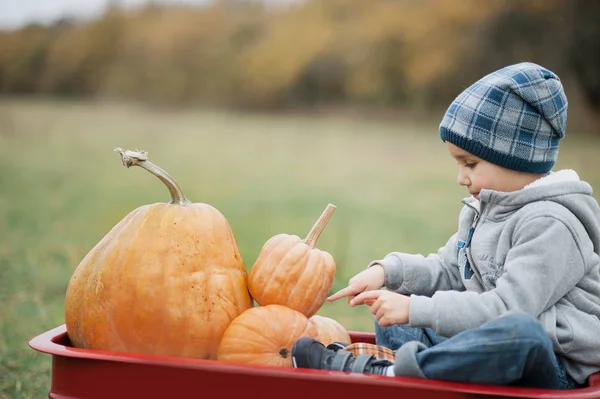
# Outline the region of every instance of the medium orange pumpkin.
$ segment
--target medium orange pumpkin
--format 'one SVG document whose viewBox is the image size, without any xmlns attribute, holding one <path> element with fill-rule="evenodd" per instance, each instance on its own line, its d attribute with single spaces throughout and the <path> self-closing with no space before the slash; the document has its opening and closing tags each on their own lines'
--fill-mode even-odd
<svg viewBox="0 0 600 399">
<path fill-rule="evenodd" d="M 248 287 L 253 298 L 260 305 L 278 304 L 289 307 L 302 313 L 309 318 L 318 311 L 324 303 L 333 284 L 336 268 L 335 259 L 327 252 L 315 248 L 318 239 L 331 217 L 336 207 L 330 203 L 312 228 L 304 240 L 295 235 L 287 234 L 278 234 L 269 239 L 264 245 L 250 271 L 248 279 Z"/>
<path fill-rule="evenodd" d="M 222 361 L 256 364 L 283 367 L 292 367 L 291 351 L 294 343 L 297 339 L 306 336 L 316 338 L 317 334 L 315 326 L 302 314 L 290 308 L 279 305 L 268 305 L 248 309 L 235 319 L 231 323 L 225 332 L 219 346 L 217 360 Z"/>
<path fill-rule="evenodd" d="M 128 151 L 118 148 L 125 166 L 140 166 L 159 178 L 167 187 L 171 195 L 171 203 L 155 203 L 142 206 L 134 210 L 112 228 L 91 250 L 78 265 L 68 284 L 65 300 L 65 319 L 68 336 L 75 347 L 83 348 L 212 359 L 216 359 L 218 345 L 224 332 L 234 318 L 253 305 L 247 287 L 247 273 L 234 235 L 224 215 L 210 204 L 188 202 L 176 181 L 169 174 L 148 161 L 146 152 Z"/>
<path fill-rule="evenodd" d="M 317 340 L 326 346 L 333 342 L 340 342 L 350 344 L 351 340 L 349 333 L 343 325 L 335 319 L 319 315 L 314 315 L 308 320 L 316 327 L 317 333 Z"/>
</svg>

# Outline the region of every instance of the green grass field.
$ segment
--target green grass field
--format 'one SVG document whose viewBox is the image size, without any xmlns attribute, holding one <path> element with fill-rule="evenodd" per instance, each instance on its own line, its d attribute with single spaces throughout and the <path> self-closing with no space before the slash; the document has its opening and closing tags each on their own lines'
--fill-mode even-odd
<svg viewBox="0 0 600 399">
<path fill-rule="evenodd" d="M 130 105 L 21 100 L 0 101 L 0 398 L 45 398 L 50 382 L 50 356 L 37 353 L 28 347 L 29 338 L 63 323 L 63 298 L 69 278 L 76 265 L 113 225 L 138 206 L 170 199 L 164 184 L 140 168 L 126 169 L 113 149 L 118 146 L 149 151 L 150 160 L 169 171 L 178 181 L 189 200 L 212 204 L 226 216 L 238 241 L 246 266 L 249 270 L 262 245 L 275 234 L 286 233 L 304 236 L 329 202 L 338 207 L 316 246 L 333 254 L 338 266 L 334 290 L 339 289 L 371 260 L 395 250 L 428 253 L 437 250 L 454 231 L 461 200 L 467 192 L 455 183 L 455 165 L 437 136 L 438 115 L 428 123 L 379 122 L 328 117 L 322 118 L 147 109 Z M 600 137 L 585 137 L 579 132 L 570 132 L 564 142 L 557 168 L 574 168 L 595 187 L 600 187 Z M 372 320 L 367 308 L 351 308 L 342 301 L 324 305 L 319 313 L 334 318 L 352 330 L 372 331 Z"/>
</svg>

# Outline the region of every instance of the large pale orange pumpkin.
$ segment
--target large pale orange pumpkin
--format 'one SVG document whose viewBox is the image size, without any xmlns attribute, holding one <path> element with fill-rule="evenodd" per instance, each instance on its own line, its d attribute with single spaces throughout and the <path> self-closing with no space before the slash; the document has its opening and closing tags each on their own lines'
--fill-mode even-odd
<svg viewBox="0 0 600 399">
<path fill-rule="evenodd" d="M 351 340 L 349 333 L 343 325 L 335 319 L 319 315 L 314 315 L 308 320 L 315 325 L 317 332 L 317 340 L 326 346 L 333 342 L 340 342 L 350 344 Z"/>
<path fill-rule="evenodd" d="M 233 319 L 253 305 L 247 286 L 247 275 L 234 234 L 223 214 L 211 205 L 189 202 L 174 179 L 166 172 L 149 162 L 145 152 L 118 150 L 125 166 L 140 166 L 158 177 L 167 187 L 171 195 L 171 203 L 156 203 L 142 206 L 134 210 L 112 228 L 91 250 L 78 265 L 69 282 L 65 300 L 65 319 L 68 336 L 75 347 L 83 348 L 212 359 L 216 359 L 217 348 L 223 334 Z"/>
<path fill-rule="evenodd" d="M 279 305 L 268 305 L 248 309 L 231 322 L 224 334 L 218 349 L 218 360 L 224 361 L 265 365 L 283 367 L 292 367 L 291 351 L 294 343 L 297 339 L 306 336 L 316 338 L 317 334 L 315 326 L 302 314 L 292 309 Z"/>
<path fill-rule="evenodd" d="M 320 250 L 315 246 L 320 235 L 330 219 L 336 207 L 330 203 L 312 228 L 304 240 L 293 234 L 279 234 L 272 237 L 265 243 L 251 269 L 248 278 L 248 287 L 253 298 L 260 305 L 278 304 L 289 307 L 302 313 L 309 318 L 318 311 L 324 303 L 333 284 L 336 268 L 335 260 L 328 252 Z"/>
</svg>

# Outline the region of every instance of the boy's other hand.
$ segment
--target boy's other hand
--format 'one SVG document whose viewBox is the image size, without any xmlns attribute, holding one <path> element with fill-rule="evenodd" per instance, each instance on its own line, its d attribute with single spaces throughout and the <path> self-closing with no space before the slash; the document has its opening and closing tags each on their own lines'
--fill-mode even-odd
<svg viewBox="0 0 600 399">
<path fill-rule="evenodd" d="M 373 290 L 378 290 L 384 285 L 385 277 L 383 266 L 379 265 L 374 265 L 357 274 L 349 280 L 348 286 L 338 291 L 327 298 L 327 301 L 332 302 L 347 296 L 348 299 L 348 303 L 357 295 L 363 292 Z"/>
<path fill-rule="evenodd" d="M 380 326 L 384 327 L 396 324 L 407 324 L 409 321 L 410 298 L 404 295 L 385 290 L 374 290 L 361 293 L 352 299 L 349 303 L 352 307 L 364 304 L 370 307 L 370 312 L 375 315 Z"/>
</svg>

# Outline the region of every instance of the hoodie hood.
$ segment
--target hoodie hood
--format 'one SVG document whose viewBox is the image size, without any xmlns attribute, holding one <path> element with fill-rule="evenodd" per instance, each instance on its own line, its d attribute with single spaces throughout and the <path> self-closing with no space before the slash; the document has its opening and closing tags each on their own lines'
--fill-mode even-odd
<svg viewBox="0 0 600 399">
<path fill-rule="evenodd" d="M 491 190 L 481 190 L 480 195 L 481 206 L 485 207 L 489 205 L 498 206 L 496 212 L 502 213 L 513 211 L 528 204 L 541 201 L 551 201 L 559 204 L 566 208 L 580 220 L 594 244 L 595 253 L 600 253 L 600 208 L 597 201 L 593 196 L 593 188 L 586 182 L 581 180 L 574 170 L 566 169 L 550 173 L 519 190 L 512 192 L 502 192 Z M 477 201 L 473 198 L 469 201 L 464 201 L 470 205 L 479 208 L 472 201 Z"/>
</svg>

